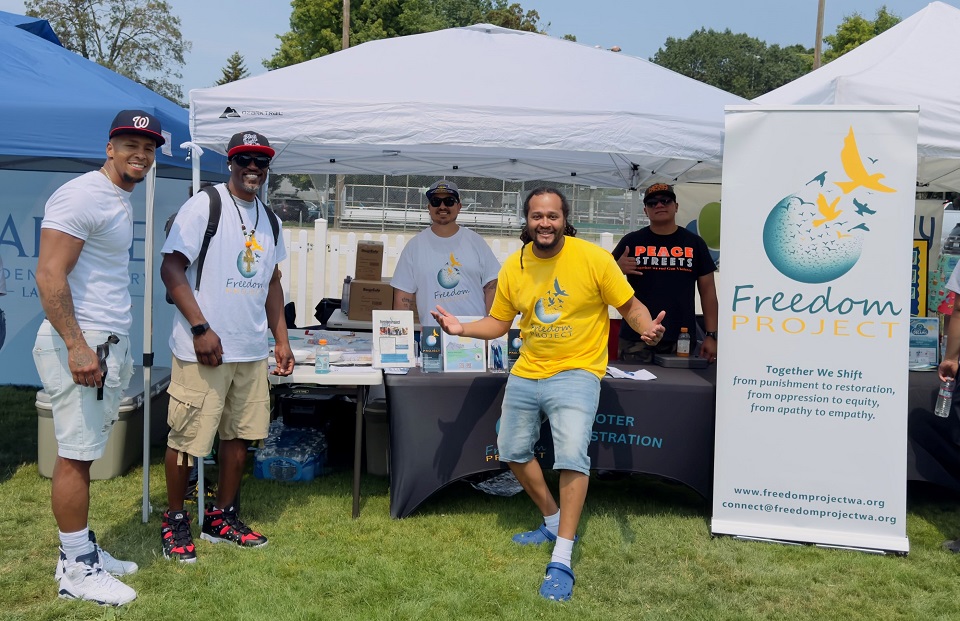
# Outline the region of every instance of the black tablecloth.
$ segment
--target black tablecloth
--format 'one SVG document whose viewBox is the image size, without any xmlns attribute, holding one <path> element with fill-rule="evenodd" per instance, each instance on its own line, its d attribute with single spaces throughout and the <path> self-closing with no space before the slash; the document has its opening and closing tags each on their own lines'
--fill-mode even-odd
<svg viewBox="0 0 960 621">
<path fill-rule="evenodd" d="M 449 483 L 470 475 L 505 468 L 496 457 L 496 429 L 507 375 L 489 373 L 464 373 L 426 374 L 414 368 L 406 375 L 385 375 L 385 381 L 390 413 L 390 515 L 402 518 L 414 511 L 425 499 Z M 593 468 L 661 475 L 686 484 L 707 498 L 711 494 L 715 419 L 715 366 L 702 370 L 671 369 L 654 366 L 617 365 L 627 370 L 648 368 L 658 379 L 650 381 L 605 378 L 602 382 L 600 401 L 590 452 Z M 548 423 L 544 425 L 537 455 L 546 468 L 554 463 Z"/>
<path fill-rule="evenodd" d="M 955 395 L 951 415 L 944 419 L 933 414 L 940 382 L 936 372 L 910 372 L 908 403 L 908 480 L 930 482 L 960 493 L 960 391 Z"/>
</svg>

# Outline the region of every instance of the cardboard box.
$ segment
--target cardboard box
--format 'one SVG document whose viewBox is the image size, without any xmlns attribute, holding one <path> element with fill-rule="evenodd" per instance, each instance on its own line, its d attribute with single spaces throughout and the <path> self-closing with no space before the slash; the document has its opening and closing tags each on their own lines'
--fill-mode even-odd
<svg viewBox="0 0 960 621">
<path fill-rule="evenodd" d="M 384 242 L 376 241 L 359 240 L 357 244 L 355 279 L 359 280 L 376 281 L 380 281 L 382 277 L 382 273 L 384 254 Z M 354 301 L 351 295 L 351 304 Z M 386 306 L 387 310 L 392 306 Z"/>
<path fill-rule="evenodd" d="M 393 288 L 387 283 L 369 280 L 353 280 L 350 284 L 350 303 L 348 315 L 348 319 L 362 321 L 372 321 L 372 310 L 391 310 L 393 302 Z"/>
</svg>

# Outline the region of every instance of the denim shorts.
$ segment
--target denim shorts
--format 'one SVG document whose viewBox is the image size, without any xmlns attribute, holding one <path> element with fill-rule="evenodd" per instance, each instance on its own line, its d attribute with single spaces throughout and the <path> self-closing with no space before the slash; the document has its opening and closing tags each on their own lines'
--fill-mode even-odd
<svg viewBox="0 0 960 621">
<path fill-rule="evenodd" d="M 536 380 L 522 378 L 511 374 L 508 379 L 503 400 L 498 442 L 500 461 L 524 463 L 533 459 L 535 446 L 539 439 L 543 413 L 549 421 L 553 438 L 556 470 L 570 470 L 589 475 L 590 461 L 587 450 L 590 443 L 600 395 L 600 380 L 593 373 L 580 369 L 559 372 L 549 378 Z"/>
<path fill-rule="evenodd" d="M 59 457 L 82 461 L 93 461 L 103 456 L 112 427 L 119 417 L 119 410 L 124 390 L 128 387 L 133 371 L 133 361 L 127 336 L 117 335 L 119 343 L 110 345 L 107 360 L 107 375 L 104 383 L 102 400 L 97 399 L 97 388 L 85 387 L 74 383 L 69 366 L 67 346 L 48 320 L 44 320 L 39 328 L 33 352 L 34 360 L 45 392 L 50 399 Z M 82 332 L 88 344 L 94 350 L 110 336 L 111 332 L 87 330 Z"/>
</svg>

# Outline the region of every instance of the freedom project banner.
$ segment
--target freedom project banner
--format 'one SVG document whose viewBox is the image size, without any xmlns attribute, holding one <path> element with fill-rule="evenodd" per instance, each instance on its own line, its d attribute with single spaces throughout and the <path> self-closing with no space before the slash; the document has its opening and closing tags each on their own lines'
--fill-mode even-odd
<svg viewBox="0 0 960 621">
<path fill-rule="evenodd" d="M 900 552 L 910 550 L 905 528 L 908 358 L 918 110 L 905 107 L 727 107 L 722 194 L 724 213 L 721 229 L 724 276 L 721 281 L 715 465 L 712 528 L 713 533 Z"/>
</svg>

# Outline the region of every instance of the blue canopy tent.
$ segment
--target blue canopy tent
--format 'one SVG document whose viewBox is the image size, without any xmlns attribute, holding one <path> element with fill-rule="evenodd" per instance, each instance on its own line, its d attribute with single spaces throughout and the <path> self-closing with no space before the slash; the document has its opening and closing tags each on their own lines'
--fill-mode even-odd
<svg viewBox="0 0 960 621">
<path fill-rule="evenodd" d="M 160 119 L 167 143 L 157 151 L 156 164 L 145 184 L 146 201 L 134 196 L 134 244 L 131 248 L 131 294 L 134 299 L 134 326 L 130 336 L 134 345 L 142 335 L 144 395 L 150 395 L 153 352 L 153 308 L 164 309 L 157 317 L 161 335 L 172 322 L 172 308 L 163 303 L 163 292 L 154 292 L 154 247 L 162 241 L 162 228 L 153 225 L 155 219 L 166 219 L 187 197 L 187 181 L 193 178 L 189 149 L 179 146 L 189 140 L 188 111 L 157 93 L 64 48 L 47 21 L 0 11 L 0 98 L 0 115 L 4 119 L 0 139 L 0 181 L 5 189 L 4 200 L 0 201 L 0 250 L 9 293 L 0 299 L 6 311 L 7 336 L 0 359 L 0 376 L 3 383 L 38 385 L 39 379 L 30 361 L 35 330 L 44 317 L 34 280 L 43 207 L 52 192 L 75 175 L 99 168 L 104 161 L 108 129 L 118 110 L 141 109 Z M 213 154 L 203 158 L 201 174 L 210 180 L 223 180 L 228 175 L 224 156 Z M 144 399 L 144 521 L 147 515 L 150 398 Z M 170 356 L 165 340 L 160 343 L 163 356 Z"/>
</svg>

